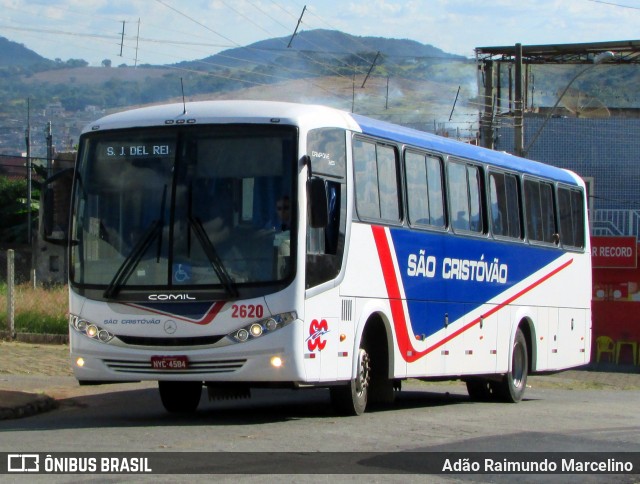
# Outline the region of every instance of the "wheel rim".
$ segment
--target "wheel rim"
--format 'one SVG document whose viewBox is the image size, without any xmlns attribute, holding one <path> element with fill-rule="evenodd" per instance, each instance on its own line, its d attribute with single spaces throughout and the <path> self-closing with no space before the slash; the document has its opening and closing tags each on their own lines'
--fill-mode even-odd
<svg viewBox="0 0 640 484">
<path fill-rule="evenodd" d="M 514 347 L 512 362 L 512 378 L 514 387 L 519 388 L 523 385 L 523 377 L 524 379 L 526 365 L 525 356 L 522 345 L 520 343 L 516 343 Z"/>
<path fill-rule="evenodd" d="M 368 354 L 364 349 L 360 349 L 358 361 L 358 374 L 356 378 L 356 392 L 358 396 L 361 396 L 367 389 L 369 385 L 370 375 L 370 358 Z"/>
</svg>

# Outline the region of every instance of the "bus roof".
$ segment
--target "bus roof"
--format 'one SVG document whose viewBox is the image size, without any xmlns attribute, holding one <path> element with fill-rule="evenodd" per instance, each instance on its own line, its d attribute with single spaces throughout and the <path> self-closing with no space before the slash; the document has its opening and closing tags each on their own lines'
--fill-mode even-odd
<svg viewBox="0 0 640 484">
<path fill-rule="evenodd" d="M 359 131 L 358 125 L 347 112 L 325 106 L 269 101 L 226 100 L 224 101 L 206 101 L 166 104 L 133 109 L 105 116 L 85 127 L 83 133 L 103 130 L 172 125 L 191 124 L 242 123 L 251 124 L 255 123 L 288 124 L 307 127 L 326 126 L 343 128 Z"/>
<path fill-rule="evenodd" d="M 446 154 L 496 166 L 508 170 L 512 170 L 559 181 L 573 185 L 577 184 L 577 176 L 569 171 L 519 157 L 453 140 L 433 134 L 324 106 L 283 102 L 239 100 L 235 101 L 208 101 L 167 104 L 134 109 L 106 116 L 86 126 L 83 133 L 103 130 L 186 124 L 229 123 L 277 123 L 297 125 L 310 129 L 321 126 L 338 127 L 439 153 Z"/>
<path fill-rule="evenodd" d="M 573 185 L 577 184 L 576 175 L 567 170 L 555 167 L 531 160 L 514 156 L 508 153 L 488 149 L 425 132 L 366 117 L 353 113 L 353 117 L 360 127 L 363 133 L 424 149 L 489 164 L 507 170 L 512 170 L 559 181 Z"/>
</svg>

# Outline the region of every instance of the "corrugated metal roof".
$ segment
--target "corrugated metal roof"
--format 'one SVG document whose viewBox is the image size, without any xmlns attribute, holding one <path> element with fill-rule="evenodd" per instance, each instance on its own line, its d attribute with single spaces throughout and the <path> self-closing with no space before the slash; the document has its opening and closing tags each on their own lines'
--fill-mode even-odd
<svg viewBox="0 0 640 484">
<path fill-rule="evenodd" d="M 607 63 L 631 64 L 640 63 L 640 40 L 627 40 L 623 41 L 616 41 L 588 43 L 534 45 L 522 45 L 523 64 L 543 64 L 547 63 L 560 64 L 590 64 L 597 54 L 608 51 L 613 51 L 616 57 Z M 479 61 L 490 60 L 513 61 L 516 54 L 516 45 L 509 46 L 475 47 L 476 55 Z"/>
</svg>

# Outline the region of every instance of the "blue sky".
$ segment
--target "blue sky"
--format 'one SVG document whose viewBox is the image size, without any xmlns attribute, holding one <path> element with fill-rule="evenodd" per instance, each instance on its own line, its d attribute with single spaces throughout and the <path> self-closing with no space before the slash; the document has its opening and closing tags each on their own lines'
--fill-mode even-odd
<svg viewBox="0 0 640 484">
<path fill-rule="evenodd" d="M 305 4 L 306 9 L 299 29 L 308 30 L 319 28 L 340 30 L 353 35 L 405 38 L 432 45 L 450 53 L 473 57 L 475 47 L 482 46 L 595 42 L 637 39 L 640 20 L 640 0 L 471 0 L 467 1 L 447 0 L 0 0 L 0 36 L 18 42 L 50 59 L 83 58 L 93 65 L 99 65 L 103 59 L 110 59 L 114 65 L 141 63 L 166 64 L 202 58 L 228 48 L 242 46 L 267 38 L 291 36 Z M 121 47 L 124 20 L 124 42 Z"/>
</svg>

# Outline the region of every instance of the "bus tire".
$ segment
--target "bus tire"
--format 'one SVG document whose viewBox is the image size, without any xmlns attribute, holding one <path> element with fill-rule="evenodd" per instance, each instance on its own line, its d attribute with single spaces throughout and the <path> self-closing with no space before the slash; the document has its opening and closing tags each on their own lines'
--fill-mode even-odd
<svg viewBox="0 0 640 484">
<path fill-rule="evenodd" d="M 370 358 L 368 353 L 364 348 L 360 348 L 358 355 L 357 370 L 356 378 L 352 379 L 348 385 L 332 387 L 330 389 L 331 400 L 333 405 L 341 414 L 354 416 L 358 416 L 363 414 L 366 408 L 368 399 L 370 378 Z"/>
<path fill-rule="evenodd" d="M 202 382 L 186 381 L 158 381 L 161 400 L 164 407 L 169 413 L 191 413 L 196 411 L 201 397 L 202 389 Z"/>
<path fill-rule="evenodd" d="M 528 353 L 526 340 L 521 329 L 517 329 L 511 354 L 511 370 L 503 377 L 502 381 L 494 383 L 496 392 L 500 400 L 511 403 L 516 403 L 521 401 L 525 392 L 528 373 Z"/>
</svg>

